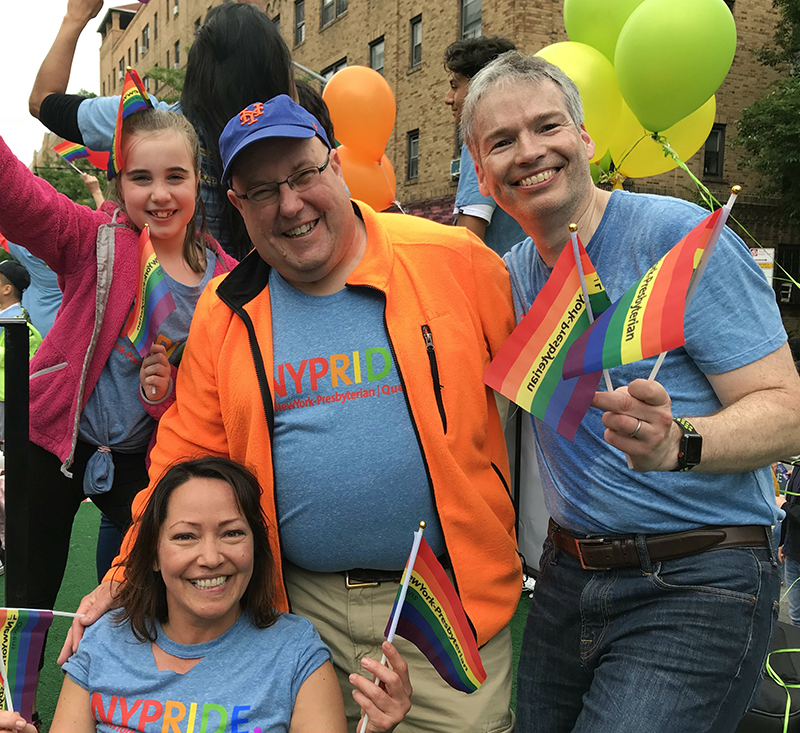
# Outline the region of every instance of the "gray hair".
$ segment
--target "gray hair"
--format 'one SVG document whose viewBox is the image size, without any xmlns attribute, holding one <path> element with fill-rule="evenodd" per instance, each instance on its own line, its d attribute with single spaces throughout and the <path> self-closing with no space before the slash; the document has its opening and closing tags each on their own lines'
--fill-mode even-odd
<svg viewBox="0 0 800 733">
<path fill-rule="evenodd" d="M 521 82 L 540 84 L 546 81 L 552 82 L 560 89 L 569 114 L 576 127 L 580 127 L 584 118 L 583 109 L 579 91 L 574 83 L 560 68 L 540 57 L 523 54 L 515 50 L 504 53 L 488 64 L 471 79 L 465 99 L 461 117 L 461 134 L 474 160 L 477 152 L 477 141 L 475 137 L 475 108 L 488 91 L 496 86 Z"/>
</svg>

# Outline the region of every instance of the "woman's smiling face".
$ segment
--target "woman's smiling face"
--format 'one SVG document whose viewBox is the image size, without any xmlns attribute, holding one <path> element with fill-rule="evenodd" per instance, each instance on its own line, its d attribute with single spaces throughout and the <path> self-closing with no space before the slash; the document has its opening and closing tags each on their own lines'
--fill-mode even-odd
<svg viewBox="0 0 800 733">
<path fill-rule="evenodd" d="M 241 599 L 247 588 L 253 572 L 254 556 L 253 535 L 230 486 L 222 480 L 195 477 L 175 489 L 169 499 L 166 519 L 160 529 L 155 570 L 160 571 L 166 588 L 168 620 L 164 625 L 165 632 L 175 641 L 183 643 L 197 643 L 218 637 L 235 623 L 241 612 Z"/>
</svg>

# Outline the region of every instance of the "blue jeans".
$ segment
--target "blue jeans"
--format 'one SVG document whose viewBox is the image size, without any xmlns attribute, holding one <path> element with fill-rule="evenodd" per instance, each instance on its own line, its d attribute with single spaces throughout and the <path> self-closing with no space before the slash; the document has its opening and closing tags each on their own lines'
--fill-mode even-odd
<svg viewBox="0 0 800 733">
<path fill-rule="evenodd" d="M 556 549 L 548 537 L 526 625 L 518 671 L 517 706 L 517 733 L 686 733 L 732 733 L 756 696 L 778 608 L 779 576 L 774 554 L 768 547 L 723 549 L 651 564 L 643 538 L 636 540 L 643 568 L 584 571 L 578 560 Z"/>
<path fill-rule="evenodd" d="M 784 564 L 784 580 L 788 602 L 790 619 L 792 624 L 796 626 L 800 626 L 800 579 L 800 562 L 791 559 L 787 557 Z"/>
</svg>

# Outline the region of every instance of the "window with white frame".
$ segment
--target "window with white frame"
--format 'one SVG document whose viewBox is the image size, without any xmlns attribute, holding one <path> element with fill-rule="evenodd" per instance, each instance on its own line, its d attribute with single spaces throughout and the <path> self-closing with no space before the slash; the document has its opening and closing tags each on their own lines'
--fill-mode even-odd
<svg viewBox="0 0 800 733">
<path fill-rule="evenodd" d="M 369 44 L 369 66 L 383 75 L 384 68 L 385 46 L 384 37 L 382 36 Z"/>
<path fill-rule="evenodd" d="M 461 4 L 461 38 L 464 39 L 477 37 L 481 35 L 481 24 L 482 0 L 460 0 Z"/>
<path fill-rule="evenodd" d="M 296 0 L 295 5 L 294 44 L 298 45 L 305 40 L 305 23 L 304 0 Z"/>
<path fill-rule="evenodd" d="M 407 132 L 407 180 L 414 180 L 418 179 L 419 143 L 419 129 Z"/>
<path fill-rule="evenodd" d="M 418 15 L 410 21 L 410 65 L 412 68 L 421 65 L 422 47 L 422 16 Z"/>
</svg>

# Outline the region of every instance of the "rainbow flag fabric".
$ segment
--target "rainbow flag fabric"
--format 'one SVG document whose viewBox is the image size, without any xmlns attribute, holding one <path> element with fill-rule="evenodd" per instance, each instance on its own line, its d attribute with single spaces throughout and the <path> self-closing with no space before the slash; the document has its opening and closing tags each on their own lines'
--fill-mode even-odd
<svg viewBox="0 0 800 733">
<path fill-rule="evenodd" d="M 685 301 L 691 279 L 723 209 L 718 209 L 703 220 L 653 266 L 571 346 L 564 361 L 563 374 L 565 379 L 648 358 L 685 344 L 684 325 Z"/>
<path fill-rule="evenodd" d="M 53 620 L 53 611 L 41 610 L 1 608 L 0 613 L 0 648 L 7 677 L 0 689 L 0 705 L 6 709 L 11 709 L 6 698 L 6 690 L 10 691 L 14 711 L 18 712 L 29 722 L 34 711 L 35 694 L 39 673 L 39 662 L 45 639 L 45 635 Z"/>
<path fill-rule="evenodd" d="M 550 276 L 524 317 L 498 352 L 484 375 L 484 382 L 544 422 L 569 440 L 573 440 L 578 426 L 586 413 L 599 384 L 600 372 L 568 380 L 562 379 L 562 367 L 568 348 L 590 326 L 573 249 L 568 245 L 561 254 Z M 577 240 L 592 311 L 595 317 L 610 305 L 610 301 L 581 242 Z"/>
<path fill-rule="evenodd" d="M 67 141 L 65 141 L 53 147 L 54 152 L 67 161 L 70 162 L 83 158 L 89 158 L 90 152 L 85 146 Z"/>
<path fill-rule="evenodd" d="M 146 356 L 158 334 L 158 330 L 166 317 L 176 309 L 175 303 L 149 237 L 149 229 L 147 225 L 140 235 L 139 248 L 139 283 L 132 309 L 123 331 L 127 335 L 142 358 Z"/>
<path fill-rule="evenodd" d="M 475 637 L 470 627 L 458 595 L 441 565 L 425 540 L 421 538 L 418 552 L 412 568 L 405 600 L 400 610 L 396 633 L 415 644 L 450 686 L 467 693 L 473 692 L 480 687 L 486 678 Z M 385 634 L 388 638 L 392 619 L 397 611 L 397 605 L 403 585 L 409 571 L 407 563 L 398 594 Z"/>
<path fill-rule="evenodd" d="M 124 167 L 122 152 L 122 128 L 124 120 L 130 115 L 147 109 L 153 106 L 136 71 L 128 66 L 125 78 L 114 132 L 112 148 L 108 163 L 108 176 L 109 180 L 113 179 Z"/>
</svg>

